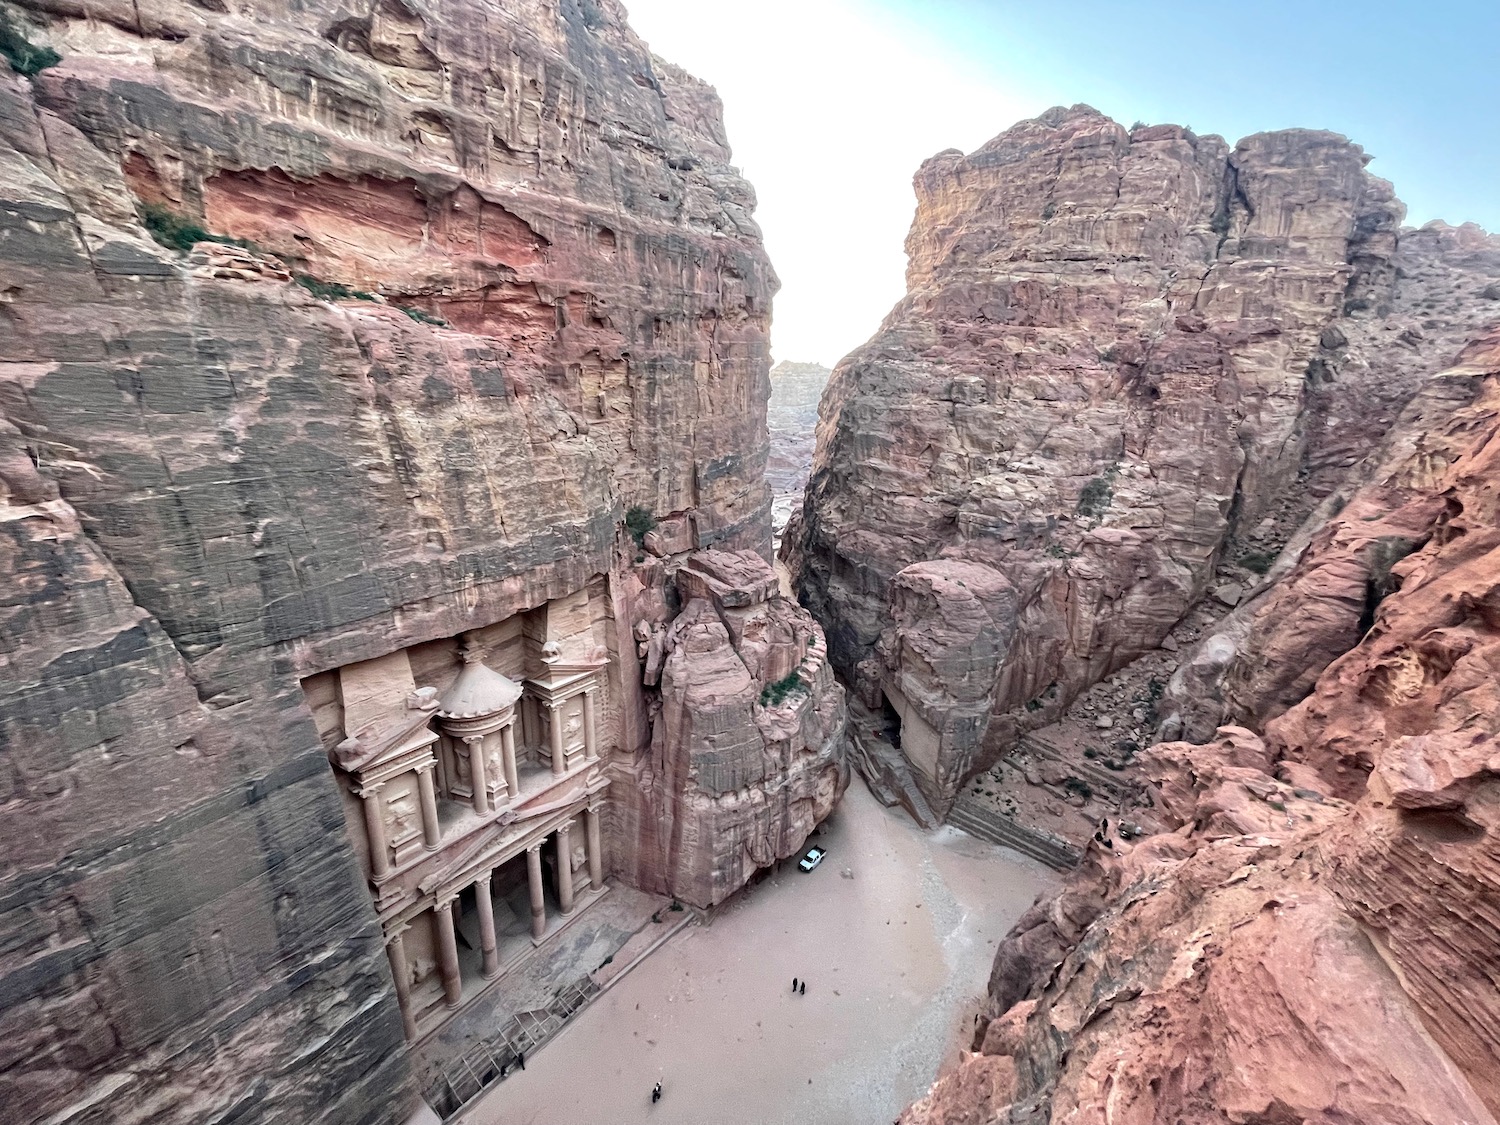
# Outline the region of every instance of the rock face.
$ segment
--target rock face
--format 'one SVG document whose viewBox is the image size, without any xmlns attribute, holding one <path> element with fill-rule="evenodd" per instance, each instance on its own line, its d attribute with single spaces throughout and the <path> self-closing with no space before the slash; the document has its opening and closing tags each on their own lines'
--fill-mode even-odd
<svg viewBox="0 0 1500 1125">
<path fill-rule="evenodd" d="M 843 757 L 844 699 L 827 660 L 822 633 L 808 613 L 782 595 L 772 567 L 756 553 L 707 550 L 696 554 L 675 576 L 675 592 L 683 607 L 673 618 L 658 590 L 642 591 L 636 616 L 646 682 L 659 687 L 647 784 L 621 787 L 621 801 L 633 801 L 628 814 L 644 841 L 632 852 L 641 862 L 631 881 L 702 907 L 714 905 L 745 884 L 752 872 L 798 852 L 814 827 L 830 813 L 850 780 Z"/>
<path fill-rule="evenodd" d="M 1500 1004 L 1494 984 L 1495 951 L 1500 948 L 1500 712 L 1493 697 L 1500 619 L 1495 613 L 1500 567 L 1496 483 L 1500 478 L 1500 332 L 1490 332 L 1419 393 L 1402 420 L 1426 428 L 1394 432 L 1379 474 L 1303 551 L 1294 569 L 1271 589 L 1227 682 L 1263 685 L 1259 693 L 1233 695 L 1245 708 L 1283 713 L 1266 724 L 1264 738 L 1243 727 L 1222 727 L 1208 744 L 1161 743 L 1146 754 L 1161 833 L 1133 843 L 1107 830 L 1059 897 L 1034 907 L 1000 947 L 990 985 L 991 1011 L 965 1060 L 902 1118 L 908 1125 L 982 1121 L 1287 1121 L 1494 1122 L 1500 1099 L 1493 1061 L 1500 1049 Z M 1397 560 L 1370 551 L 1397 527 L 1413 538 Z M 1340 619 L 1350 613 L 1368 614 L 1369 624 L 1339 653 Z M 1284 701 L 1301 675 L 1317 680 L 1307 697 L 1285 710 Z M 1301 622 L 1313 638 L 1300 648 L 1289 639 Z"/>
<path fill-rule="evenodd" d="M 1424 373 L 1443 364 L 1490 306 L 1480 296 L 1500 248 L 1474 227 L 1398 232 L 1403 209 L 1386 183 L 1366 174 L 1362 150 L 1336 134 L 1297 130 L 1251 136 L 1235 146 L 1173 126 L 1126 128 L 1081 105 L 1017 125 L 968 157 L 952 151 L 931 158 L 915 177 L 919 208 L 907 244 L 909 293 L 870 342 L 840 363 L 829 384 L 803 522 L 787 552 L 803 601 L 827 627 L 832 658 L 867 707 L 899 714 L 901 744 L 929 803 L 944 813 L 965 779 L 991 764 L 1025 732 L 1055 720 L 1083 689 L 1153 648 L 1213 585 L 1216 566 L 1230 553 L 1271 550 L 1376 444 Z M 1230 605 L 1247 592 L 1223 583 L 1219 598 Z"/>
<path fill-rule="evenodd" d="M 771 272 L 750 216 L 754 196 L 732 168 L 714 92 L 648 53 L 613 0 L 525 0 L 500 6 L 369 0 L 348 4 L 35 3 L 15 26 L 63 58 L 34 77 L 0 77 L 0 662 L 0 797 L 9 818 L 0 888 L 0 1103 L 22 1121 L 400 1121 L 414 1100 L 380 927 L 347 840 L 337 792 L 301 683 L 332 670 L 496 623 L 565 596 L 602 608 L 610 669 L 600 721 L 614 793 L 602 812 L 612 869 L 694 900 L 721 897 L 759 860 L 786 853 L 837 792 L 840 707 L 810 621 L 783 603 L 690 601 L 664 674 L 664 717 L 655 716 L 636 659 L 632 591 L 664 586 L 696 548 L 769 551 L 765 429 Z M 758 687 L 787 664 L 809 685 L 794 703 L 759 709 Z M 622 529 L 627 510 L 656 520 L 649 556 Z M 718 775 L 692 777 L 718 735 L 728 743 Z M 671 815 L 669 838 L 646 815 Z"/>
<path fill-rule="evenodd" d="M 771 368 L 771 394 L 767 413 L 770 447 L 766 478 L 773 495 L 773 528 L 779 535 L 794 511 L 800 508 L 813 457 L 819 402 L 832 370 L 818 364 L 784 361 Z"/>
</svg>

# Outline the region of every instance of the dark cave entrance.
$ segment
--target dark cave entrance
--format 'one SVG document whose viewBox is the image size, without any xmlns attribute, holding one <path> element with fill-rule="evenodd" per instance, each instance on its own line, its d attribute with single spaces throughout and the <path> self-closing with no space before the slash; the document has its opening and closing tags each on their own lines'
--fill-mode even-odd
<svg viewBox="0 0 1500 1125">
<path fill-rule="evenodd" d="M 881 698 L 882 706 L 879 714 L 877 732 L 896 749 L 901 749 L 901 716 L 886 694 L 882 691 Z"/>
</svg>

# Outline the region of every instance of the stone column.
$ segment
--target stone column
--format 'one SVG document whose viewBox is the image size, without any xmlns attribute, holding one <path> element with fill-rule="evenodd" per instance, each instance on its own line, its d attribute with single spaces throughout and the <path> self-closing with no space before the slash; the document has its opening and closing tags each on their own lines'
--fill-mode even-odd
<svg viewBox="0 0 1500 1125">
<path fill-rule="evenodd" d="M 542 938 L 546 927 L 543 877 L 542 873 L 540 851 L 543 843 L 539 842 L 527 848 L 527 864 L 533 938 L 538 940 Z"/>
<path fill-rule="evenodd" d="M 596 891 L 604 889 L 604 882 L 602 847 L 601 819 L 599 808 L 591 804 L 585 811 L 586 845 L 591 889 Z"/>
<path fill-rule="evenodd" d="M 471 736 L 462 739 L 469 751 L 470 778 L 472 789 L 472 802 L 475 813 L 485 815 L 490 812 L 483 744 L 483 737 Z"/>
<path fill-rule="evenodd" d="M 403 925 L 392 934 L 387 941 L 387 951 L 393 978 L 405 1036 L 408 1041 L 414 1041 L 417 1036 L 417 1028 L 410 998 L 410 969 L 406 958 L 403 935 L 407 927 Z"/>
<path fill-rule="evenodd" d="M 571 863 L 571 837 L 572 821 L 566 821 L 557 829 L 557 891 L 561 912 L 565 915 L 571 913 L 574 907 L 574 893 Z"/>
<path fill-rule="evenodd" d="M 596 688 L 590 687 L 583 692 L 583 716 L 584 722 L 585 756 L 587 760 L 592 761 L 597 760 L 599 753 L 597 744 L 595 702 Z"/>
<path fill-rule="evenodd" d="M 434 764 L 429 763 L 418 768 L 418 782 L 425 847 L 429 850 L 436 850 L 441 845 L 441 828 L 438 816 L 434 780 L 433 776 Z"/>
<path fill-rule="evenodd" d="M 389 851 L 386 838 L 383 801 L 380 794 L 384 786 L 383 781 L 364 786 L 359 792 L 363 804 L 372 873 L 377 880 L 389 872 Z"/>
<path fill-rule="evenodd" d="M 495 926 L 491 896 L 491 872 L 486 872 L 475 881 L 476 903 L 479 914 L 483 960 L 483 974 L 486 979 L 491 979 L 499 974 L 499 967 Z"/>
<path fill-rule="evenodd" d="M 520 794 L 516 750 L 514 720 L 501 729 L 502 745 L 502 756 L 509 792 L 509 797 L 512 802 L 518 798 Z"/>
<path fill-rule="evenodd" d="M 434 910 L 437 925 L 440 960 L 440 971 L 444 988 L 447 1007 L 454 1009 L 460 1005 L 462 997 L 462 986 L 453 913 L 455 900 L 450 898 L 436 904 Z"/>
<path fill-rule="evenodd" d="M 555 776 L 562 775 L 565 771 L 565 765 L 563 745 L 563 735 L 560 704 L 548 703 L 551 752 L 552 760 L 552 771 Z"/>
</svg>

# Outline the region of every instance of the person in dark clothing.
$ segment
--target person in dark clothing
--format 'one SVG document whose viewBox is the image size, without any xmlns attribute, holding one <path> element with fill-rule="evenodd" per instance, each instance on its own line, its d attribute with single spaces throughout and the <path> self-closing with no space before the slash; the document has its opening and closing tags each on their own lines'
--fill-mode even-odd
<svg viewBox="0 0 1500 1125">
<path fill-rule="evenodd" d="M 659 1101 L 662 1095 L 662 1084 L 658 1081 L 653 1088 L 651 1098 L 653 1104 Z"/>
<path fill-rule="evenodd" d="M 806 989 L 806 981 L 802 981 L 800 986 L 799 993 L 805 995 Z"/>
<path fill-rule="evenodd" d="M 792 990 L 795 994 L 798 989 L 798 978 L 794 977 L 792 984 Z"/>
<path fill-rule="evenodd" d="M 524 1052 L 520 1052 L 518 1056 L 519 1061 L 520 1069 L 525 1070 L 525 1057 Z"/>
</svg>

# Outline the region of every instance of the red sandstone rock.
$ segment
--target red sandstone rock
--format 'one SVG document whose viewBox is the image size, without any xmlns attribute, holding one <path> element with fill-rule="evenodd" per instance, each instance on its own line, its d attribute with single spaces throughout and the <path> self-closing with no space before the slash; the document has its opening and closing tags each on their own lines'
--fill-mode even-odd
<svg viewBox="0 0 1500 1125">
<path fill-rule="evenodd" d="M 829 382 L 807 507 L 784 554 L 797 571 L 801 597 L 827 627 L 834 661 L 871 706 L 883 692 L 916 732 L 913 767 L 927 798 L 944 813 L 964 780 L 1014 746 L 1019 734 L 1054 721 L 1082 690 L 1154 647 L 1208 590 L 1226 549 L 1310 510 L 1381 439 L 1405 400 L 1490 307 L 1478 295 L 1500 252 L 1478 229 L 1433 227 L 1397 235 L 1403 209 L 1386 183 L 1368 175 L 1362 150 L 1337 135 L 1298 129 L 1252 136 L 1235 146 L 1170 125 L 1127 129 L 1081 105 L 1018 124 L 972 154 L 940 153 L 916 174 L 917 213 L 908 240 L 908 293 L 873 339 L 842 362 Z M 991 641 L 949 618 L 969 618 L 972 594 L 950 584 L 959 604 L 905 609 L 919 567 L 983 566 L 1011 589 L 1004 605 L 989 603 Z M 1358 617 L 1329 605 L 1329 619 L 1308 622 L 1319 645 L 1353 644 Z M 1199 654 L 1204 681 L 1223 674 L 1232 646 Z M 1315 669 L 1273 689 L 1289 701 L 1309 688 Z M 1440 294 L 1441 325 L 1422 329 Z"/>
<path fill-rule="evenodd" d="M 597 717 L 614 797 L 603 806 L 605 850 L 614 874 L 707 903 L 796 845 L 840 791 L 842 704 L 805 613 L 751 596 L 715 625 L 696 602 L 667 644 L 668 611 L 649 597 L 695 548 L 770 549 L 765 427 L 771 275 L 711 89 L 650 54 L 613 0 L 508 0 L 503 4 L 114 2 L 88 5 L 33 0 L 16 23 L 63 60 L 31 79 L 0 75 L 0 735 L 9 756 L 0 796 L 9 817 L 0 909 L 0 1105 L 19 1120 L 401 1122 L 415 1095 L 381 929 L 348 836 L 319 731 L 301 686 L 349 665 L 482 630 L 562 602 L 609 662 Z M 798 701 L 761 709 L 758 685 L 797 666 L 810 688 Z M 649 560 L 622 524 L 635 507 L 657 520 Z M 210 234 L 184 255 L 151 239 L 146 216 L 173 242 Z M 712 772 L 707 731 L 734 747 Z M 649 635 L 644 682 L 634 645 L 638 623 Z"/>
<path fill-rule="evenodd" d="M 1268 724 L 1266 736 L 1226 726 L 1208 744 L 1162 743 L 1144 755 L 1165 834 L 1092 846 L 1085 865 L 1056 898 L 1034 907 L 1000 948 L 989 988 L 995 1019 L 975 1036 L 982 1050 L 1017 1060 L 1011 1105 L 995 1107 L 985 1071 L 969 1059 L 910 1114 L 929 1125 L 975 1120 L 1101 1122 L 1272 1121 L 1494 1122 L 1500 1099 L 1493 1061 L 1500 1050 L 1500 1007 L 1493 977 L 1500 940 L 1500 706 L 1493 683 L 1500 636 L 1496 597 L 1500 417 L 1490 403 L 1500 374 L 1494 337 L 1485 337 L 1431 387 L 1427 427 L 1403 431 L 1383 473 L 1307 546 L 1296 566 L 1266 595 L 1259 637 L 1289 637 L 1320 590 L 1312 575 L 1369 548 L 1358 525 L 1417 527 L 1423 541 L 1396 565 L 1369 629 L 1320 673 L 1311 694 Z M 1263 655 L 1248 663 L 1249 682 L 1275 666 Z M 1298 653 L 1262 640 L 1257 653 Z M 1323 632 L 1296 659 L 1330 643 Z M 1339 583 L 1327 584 L 1325 597 L 1346 597 Z"/>
</svg>

